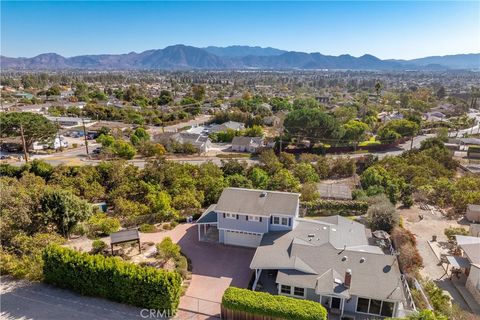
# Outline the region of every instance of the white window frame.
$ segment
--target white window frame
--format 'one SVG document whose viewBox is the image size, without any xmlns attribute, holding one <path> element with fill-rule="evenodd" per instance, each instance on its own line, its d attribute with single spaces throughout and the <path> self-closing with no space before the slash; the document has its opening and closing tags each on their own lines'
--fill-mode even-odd
<svg viewBox="0 0 480 320">
<path fill-rule="evenodd" d="M 228 219 L 237 219 L 237 214 L 229 213 L 225 213 L 225 218 Z"/>
<path fill-rule="evenodd" d="M 274 216 L 272 216 L 272 225 L 283 226 L 289 227 L 289 221 L 290 217 Z M 278 223 L 275 222 L 275 219 L 278 219 Z M 285 219 L 286 223 L 286 224 L 283 223 Z"/>
<path fill-rule="evenodd" d="M 283 284 L 278 284 L 278 294 L 281 295 L 297 298 L 304 299 L 306 299 L 307 291 L 307 289 L 302 287 L 295 286 Z M 295 290 L 295 288 L 299 289 L 303 289 L 303 295 L 298 295 L 294 294 Z M 289 293 L 286 293 L 282 292 L 282 286 L 285 286 L 290 288 L 290 289 Z"/>
<path fill-rule="evenodd" d="M 248 217 L 248 221 L 256 222 L 260 222 L 260 217 L 258 216 L 253 216 L 249 215 Z"/>
</svg>

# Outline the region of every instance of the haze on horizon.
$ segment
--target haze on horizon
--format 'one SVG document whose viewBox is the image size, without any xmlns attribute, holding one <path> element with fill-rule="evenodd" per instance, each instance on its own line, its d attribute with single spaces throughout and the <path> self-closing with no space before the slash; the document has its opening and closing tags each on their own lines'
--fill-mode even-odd
<svg viewBox="0 0 480 320">
<path fill-rule="evenodd" d="M 259 2 L 146 2 L 140 1 L 74 2 L 37 2 L 1 1 L 1 54 L 10 57 L 31 57 L 43 53 L 54 52 L 67 57 L 86 54 L 117 54 L 163 48 L 170 45 L 183 44 L 197 47 L 243 45 L 269 47 L 292 51 L 315 52 L 330 55 L 350 54 L 356 56 L 371 54 L 382 59 L 410 59 L 430 56 L 480 52 L 480 2 L 445 2 L 441 1 L 415 2 Z"/>
</svg>

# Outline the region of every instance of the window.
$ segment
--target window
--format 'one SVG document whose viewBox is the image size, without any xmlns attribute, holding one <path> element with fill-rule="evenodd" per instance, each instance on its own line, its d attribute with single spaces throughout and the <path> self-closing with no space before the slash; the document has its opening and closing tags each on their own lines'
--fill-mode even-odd
<svg viewBox="0 0 480 320">
<path fill-rule="evenodd" d="M 394 303 L 390 302 L 383 301 L 382 307 L 381 310 L 381 315 L 387 317 L 392 317 L 393 315 L 394 307 Z"/>
<path fill-rule="evenodd" d="M 274 216 L 272 219 L 272 224 L 279 225 L 288 226 L 289 224 L 289 218 L 284 217 L 280 217 Z"/>
<path fill-rule="evenodd" d="M 253 221 L 257 222 L 260 221 L 260 217 L 256 216 L 248 216 L 248 220 L 247 218 L 248 221 Z"/>
<path fill-rule="evenodd" d="M 369 303 L 369 299 L 361 298 L 359 296 L 357 303 L 357 312 L 368 313 Z"/>
<path fill-rule="evenodd" d="M 291 291 L 291 287 L 286 285 L 281 285 L 281 293 L 290 295 Z"/>
<path fill-rule="evenodd" d="M 305 291 L 305 289 L 303 288 L 298 287 L 294 287 L 294 290 L 293 295 L 297 296 L 304 297 Z"/>
<path fill-rule="evenodd" d="M 226 218 L 231 219 L 237 219 L 237 215 L 235 214 L 230 213 L 226 213 L 225 216 Z"/>
<path fill-rule="evenodd" d="M 357 312 L 366 313 L 368 314 L 379 315 L 386 317 L 392 317 L 394 312 L 394 308 L 395 304 L 392 302 L 383 301 L 379 300 L 363 298 L 359 297 L 357 303 Z"/>
<path fill-rule="evenodd" d="M 372 299 L 371 301 L 370 299 L 370 303 L 369 312 L 371 314 L 375 314 L 379 315 L 380 313 L 382 302 L 383 301 L 377 300 Z"/>
</svg>

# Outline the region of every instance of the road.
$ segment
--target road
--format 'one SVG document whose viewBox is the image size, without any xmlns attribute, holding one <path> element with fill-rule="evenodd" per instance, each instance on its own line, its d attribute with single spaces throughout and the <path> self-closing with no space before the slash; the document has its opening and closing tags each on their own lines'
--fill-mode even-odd
<svg viewBox="0 0 480 320">
<path fill-rule="evenodd" d="M 63 152 L 59 152 L 51 155 L 33 155 L 31 159 L 41 159 L 50 164 L 55 166 L 60 164 L 69 165 L 95 165 L 99 163 L 99 160 L 89 160 L 86 155 L 85 147 L 80 147 L 75 149 L 70 149 Z M 211 161 L 219 166 L 221 164 L 222 158 L 214 156 L 192 156 L 178 157 L 168 156 L 168 160 L 182 163 L 199 164 Z M 379 152 L 372 152 L 368 154 L 376 156 L 381 159 L 387 156 L 398 156 L 403 152 L 410 149 L 412 144 L 410 140 L 390 150 Z M 428 134 L 426 135 L 416 136 L 413 140 L 413 148 L 419 148 L 422 141 L 430 137 L 436 136 L 433 134 Z M 359 158 L 365 156 L 364 152 L 359 154 L 336 154 L 330 155 L 334 158 L 342 157 Z M 128 162 L 142 168 L 145 166 L 146 161 L 142 159 L 135 159 Z M 238 160 L 247 162 L 250 165 L 258 163 L 258 159 L 242 158 L 238 158 Z M 89 145 L 91 151 L 100 145 L 92 141 Z M 25 162 L 15 162 L 10 164 L 20 166 Z"/>
<path fill-rule="evenodd" d="M 0 319 L 4 320 L 23 319 L 48 320 L 83 320 L 87 319 L 92 320 L 121 320 L 146 319 L 140 315 L 145 314 L 141 309 L 109 301 L 104 299 L 81 296 L 70 291 L 61 289 L 41 283 L 34 283 L 20 280 L 16 280 L 7 276 L 2 276 L 0 285 L 1 305 Z"/>
</svg>

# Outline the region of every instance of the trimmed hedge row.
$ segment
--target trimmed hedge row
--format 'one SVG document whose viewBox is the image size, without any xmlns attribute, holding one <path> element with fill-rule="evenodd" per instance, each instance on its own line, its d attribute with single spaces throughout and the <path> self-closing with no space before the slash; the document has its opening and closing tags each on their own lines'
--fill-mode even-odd
<svg viewBox="0 0 480 320">
<path fill-rule="evenodd" d="M 56 245 L 52 245 L 43 250 L 44 265 L 43 269 L 44 281 L 53 285 L 75 291 L 83 295 L 98 296 L 144 308 L 163 310 L 168 310 L 173 313 L 177 310 L 180 296 L 182 279 L 178 273 L 161 270 L 150 267 L 143 267 L 123 261 L 119 258 L 81 253 L 74 250 Z"/>
<path fill-rule="evenodd" d="M 302 204 L 306 210 L 306 216 L 325 215 L 335 214 L 346 215 L 362 215 L 366 213 L 368 209 L 368 203 L 364 201 L 352 200 L 325 200 L 322 199 L 310 202 L 306 202 Z"/>
<path fill-rule="evenodd" d="M 293 298 L 278 295 L 273 295 L 266 293 L 253 291 L 246 289 L 242 289 L 234 287 L 229 287 L 225 292 L 222 298 L 222 306 L 227 309 L 235 311 L 245 312 L 250 314 L 282 319 L 309 320 L 323 320 L 327 319 L 327 311 L 320 303 L 312 301 Z"/>
</svg>

